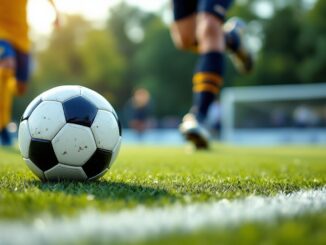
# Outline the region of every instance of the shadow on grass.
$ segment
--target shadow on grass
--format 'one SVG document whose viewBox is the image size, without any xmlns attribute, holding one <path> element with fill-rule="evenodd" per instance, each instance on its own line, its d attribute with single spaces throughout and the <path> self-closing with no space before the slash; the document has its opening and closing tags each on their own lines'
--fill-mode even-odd
<svg viewBox="0 0 326 245">
<path fill-rule="evenodd" d="M 7 153 L 18 154 L 20 155 L 20 152 L 18 148 L 16 147 L 4 146 L 0 146 L 0 150 L 3 152 Z"/>
<path fill-rule="evenodd" d="M 143 203 L 164 200 L 171 202 L 175 202 L 176 198 L 175 196 L 163 189 L 159 188 L 150 187 L 139 185 L 120 182 L 101 181 L 85 182 L 42 182 L 34 180 L 28 183 L 32 185 L 43 191 L 48 192 L 48 191 L 53 192 L 64 193 L 68 195 L 72 195 L 76 196 L 83 195 L 90 195 L 94 196 L 94 199 L 103 200 L 108 200 L 117 201 L 122 200 L 127 202 L 131 201 L 135 201 L 139 203 Z"/>
</svg>

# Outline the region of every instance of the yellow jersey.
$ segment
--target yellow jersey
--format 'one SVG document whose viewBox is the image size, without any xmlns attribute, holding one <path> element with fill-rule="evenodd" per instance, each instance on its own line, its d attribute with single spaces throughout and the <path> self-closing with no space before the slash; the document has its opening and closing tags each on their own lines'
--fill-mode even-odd
<svg viewBox="0 0 326 245">
<path fill-rule="evenodd" d="M 30 51 L 30 41 L 28 35 L 27 12 L 27 0 L 0 0 L 0 39 L 6 40 L 10 42 L 13 46 L 21 51 L 26 52 Z"/>
</svg>

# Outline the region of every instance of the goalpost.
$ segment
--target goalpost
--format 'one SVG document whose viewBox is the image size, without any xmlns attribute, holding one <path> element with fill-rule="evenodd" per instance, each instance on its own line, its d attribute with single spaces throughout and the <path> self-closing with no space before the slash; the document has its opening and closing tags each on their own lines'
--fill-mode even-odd
<svg viewBox="0 0 326 245">
<path fill-rule="evenodd" d="M 222 140 L 233 143 L 240 144 L 253 144 L 260 145 L 286 143 L 304 144 L 313 143 L 322 144 L 326 143 L 326 83 L 324 84 L 300 85 L 288 85 L 266 86 L 248 87 L 226 88 L 222 91 L 221 98 L 222 111 L 221 132 Z"/>
</svg>

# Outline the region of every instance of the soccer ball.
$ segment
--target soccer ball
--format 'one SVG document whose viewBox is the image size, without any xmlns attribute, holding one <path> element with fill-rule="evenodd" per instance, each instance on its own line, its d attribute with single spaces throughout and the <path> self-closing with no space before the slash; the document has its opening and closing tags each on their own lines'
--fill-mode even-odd
<svg viewBox="0 0 326 245">
<path fill-rule="evenodd" d="M 19 145 L 21 153 L 30 170 L 42 180 L 93 180 L 99 178 L 105 174 L 107 170 L 111 167 L 117 156 L 121 145 L 121 127 L 116 113 L 110 103 L 103 97 L 94 91 L 84 87 L 78 86 L 61 86 L 49 90 L 36 97 L 28 106 L 21 119 L 18 136 Z"/>
</svg>

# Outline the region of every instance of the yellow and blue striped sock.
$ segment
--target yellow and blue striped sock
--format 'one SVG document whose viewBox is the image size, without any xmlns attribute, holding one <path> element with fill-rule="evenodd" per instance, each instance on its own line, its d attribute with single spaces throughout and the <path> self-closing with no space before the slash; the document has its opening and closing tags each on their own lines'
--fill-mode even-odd
<svg viewBox="0 0 326 245">
<path fill-rule="evenodd" d="M 199 59 L 197 66 L 196 71 L 193 77 L 193 104 L 192 111 L 200 122 L 205 120 L 209 107 L 219 93 L 223 83 L 224 59 L 224 54 L 220 52 L 215 51 L 203 54 L 202 54 Z"/>
</svg>

